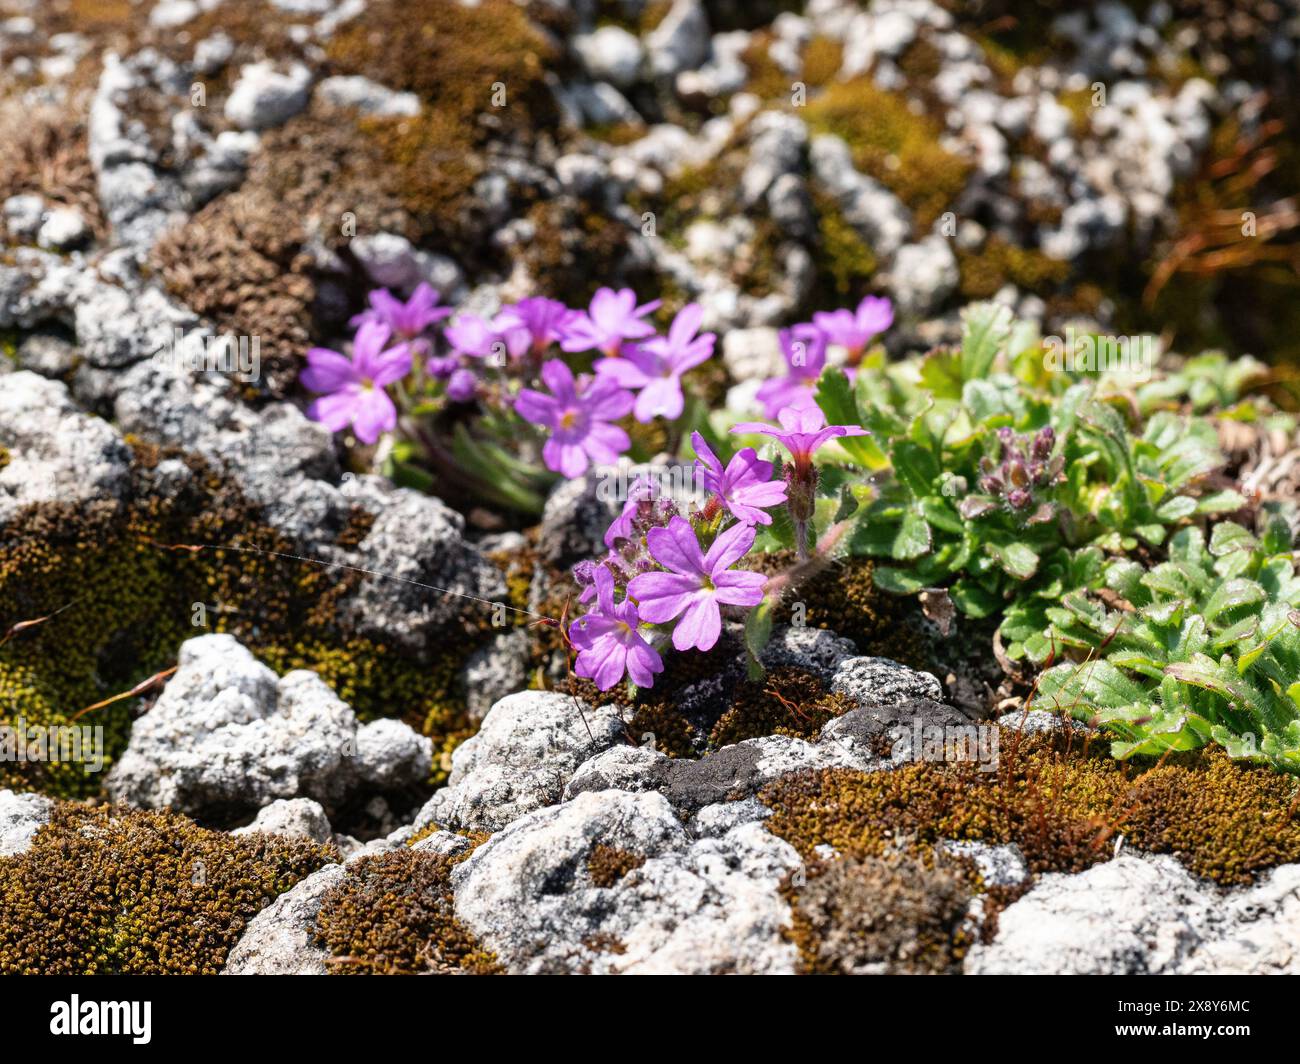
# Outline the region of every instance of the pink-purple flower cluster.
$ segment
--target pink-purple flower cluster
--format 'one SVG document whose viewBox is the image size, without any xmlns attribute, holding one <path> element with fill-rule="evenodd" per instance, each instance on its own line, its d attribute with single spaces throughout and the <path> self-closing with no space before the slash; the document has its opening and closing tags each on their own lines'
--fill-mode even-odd
<svg viewBox="0 0 1300 1064">
<path fill-rule="evenodd" d="M 779 333 L 780 346 L 787 365 L 786 375 L 767 380 L 756 395 L 767 418 L 777 417 L 782 408 L 813 406 L 815 386 L 827 363 L 828 350 L 833 346 L 842 349 L 846 374 L 852 379 L 861 360 L 873 340 L 893 324 L 893 306 L 887 298 L 866 296 L 854 310 L 843 309 L 815 313 L 811 322 L 797 324 Z"/>
<path fill-rule="evenodd" d="M 704 312 L 698 304 L 689 304 L 675 316 L 666 336 L 658 336 L 646 317 L 661 306 L 657 299 L 640 305 L 632 289 L 599 288 L 586 310 L 575 310 L 556 300 L 536 296 L 503 307 L 491 319 L 468 311 L 454 316 L 432 287 L 421 283 L 405 302 L 383 288 L 370 292 L 368 308 L 351 320 L 357 331 L 350 355 L 322 348 L 310 349 L 302 383 L 320 395 L 310 407 L 310 415 L 337 431 L 350 427 L 368 445 L 397 426 L 399 386 L 415 370 L 418 398 L 421 370 L 454 404 L 493 399 L 546 432 L 542 455 L 547 468 L 568 478 L 581 476 L 593 462 L 610 463 L 631 446 L 626 433 L 611 423 L 631 413 L 640 422 L 681 417 L 685 404 L 681 376 L 711 357 L 716 337 L 700 331 Z M 589 353 L 595 353 L 594 374 L 575 374 L 562 356 Z M 508 378 L 514 383 L 508 389 L 491 386 Z M 443 321 L 441 341 L 430 330 Z"/>
<path fill-rule="evenodd" d="M 575 571 L 584 602 L 596 603 L 570 627 L 569 638 L 578 653 L 574 671 L 607 691 L 627 676 L 636 686 L 647 687 L 663 666 L 660 654 L 669 641 L 676 650 L 710 650 L 720 638 L 723 608 L 750 608 L 762 602 L 766 578 L 760 573 L 734 567 L 754 544 L 757 526 L 773 522 L 767 509 L 786 502 L 786 483 L 773 479 L 773 464 L 759 459 L 751 447 L 742 449 L 724 465 L 698 432 L 693 434 L 697 474 L 709 495 L 701 508 L 685 517 L 649 476 L 634 481 L 623 509 L 604 536 L 609 553 L 602 561 L 581 564 Z"/>
</svg>

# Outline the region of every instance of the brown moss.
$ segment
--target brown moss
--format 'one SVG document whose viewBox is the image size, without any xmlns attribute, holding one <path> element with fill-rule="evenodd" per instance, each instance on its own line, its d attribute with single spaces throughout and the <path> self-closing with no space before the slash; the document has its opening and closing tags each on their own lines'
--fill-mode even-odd
<svg viewBox="0 0 1300 1064">
<path fill-rule="evenodd" d="M 502 971 L 499 961 L 456 919 L 450 873 L 460 859 L 403 849 L 362 858 L 349 866 L 345 877 L 324 896 L 316 925 L 316 938 L 332 955 L 331 972 L 338 974 L 496 974 Z"/>
<path fill-rule="evenodd" d="M 338 858 L 332 847 L 259 833 L 239 837 L 201 828 L 179 814 L 103 806 L 97 808 L 61 803 L 25 853 L 0 860 L 0 974 L 216 974 L 252 916 L 311 872 Z"/>
<path fill-rule="evenodd" d="M 600 888 L 610 888 L 616 885 L 623 877 L 643 865 L 646 859 L 644 856 L 601 843 L 594 847 L 587 861 L 587 869 L 594 885 Z"/>
<path fill-rule="evenodd" d="M 1261 870 L 1300 859 L 1300 827 L 1295 782 L 1266 768 L 1237 764 L 1218 751 L 1184 756 L 1156 768 L 1114 760 L 1073 740 L 1022 737 L 1003 731 L 999 771 L 983 774 L 971 763 L 915 762 L 892 772 L 868 774 L 841 769 L 793 775 L 766 787 L 760 796 L 775 812 L 767 826 L 811 860 L 823 842 L 848 855 L 881 855 L 900 837 L 911 839 L 923 854 L 940 838 L 1018 844 L 1033 872 L 1078 871 L 1108 857 L 1118 834 L 1138 849 L 1176 854 L 1192 871 L 1224 884 L 1244 883 Z"/>
<path fill-rule="evenodd" d="M 814 675 L 789 667 L 772 669 L 761 681 L 741 684 L 733 697 L 731 707 L 724 712 L 709 733 L 709 746 L 714 749 L 744 740 L 773 734 L 813 739 L 826 723 L 856 707 L 853 701 L 845 696 L 827 691 L 824 683 Z"/>
<path fill-rule="evenodd" d="M 88 154 L 86 123 L 78 116 L 85 113 L 85 106 L 32 105 L 25 100 L 13 99 L 0 102 L 0 142 L 5 143 L 6 165 L 0 168 L 0 202 L 18 194 L 36 194 L 50 204 L 67 206 L 77 210 L 97 238 L 105 234 L 105 225 L 97 193 L 96 180 Z"/>
<path fill-rule="evenodd" d="M 943 862 L 930 864 L 892 850 L 882 857 L 844 856 L 815 866 L 802 890 L 788 892 L 792 905 L 792 928 L 788 934 L 799 950 L 802 974 L 956 974 L 972 937 L 963 926 L 973 890 L 959 867 Z"/>
<path fill-rule="evenodd" d="M 848 223 L 835 199 L 821 192 L 814 192 L 813 201 L 816 214 L 818 250 L 816 261 L 818 276 L 817 289 L 822 298 L 828 301 L 851 299 L 859 295 L 875 273 L 878 265 L 874 252 L 858 231 Z"/>
<path fill-rule="evenodd" d="M 412 91 L 436 108 L 449 124 L 462 124 L 469 132 L 507 129 L 527 133 L 555 123 L 554 102 L 542 78 L 547 63 L 554 59 L 550 45 L 530 24 L 524 12 L 510 0 L 485 0 L 472 7 L 435 0 L 379 0 L 368 5 L 364 16 L 343 24 L 327 44 L 327 55 L 339 73 L 363 75 L 399 91 Z M 505 87 L 505 106 L 493 105 L 493 93 L 497 84 Z"/>
</svg>

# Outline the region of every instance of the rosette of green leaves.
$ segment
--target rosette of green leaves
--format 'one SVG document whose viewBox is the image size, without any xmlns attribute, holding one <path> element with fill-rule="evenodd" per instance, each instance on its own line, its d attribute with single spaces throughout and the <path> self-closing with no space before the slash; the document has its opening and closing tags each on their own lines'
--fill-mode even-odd
<svg viewBox="0 0 1300 1064">
<path fill-rule="evenodd" d="M 1103 725 L 1118 736 L 1111 749 L 1117 757 L 1192 749 L 1214 741 L 1234 756 L 1265 761 L 1287 771 L 1300 772 L 1300 588 L 1290 530 L 1285 521 L 1275 517 L 1260 537 L 1232 521 L 1216 524 L 1207 543 L 1199 527 L 1182 528 L 1171 537 L 1168 560 L 1149 569 L 1121 557 L 1104 564 L 1098 590 L 1072 592 L 1047 611 L 1054 645 L 1081 660 L 1056 665 L 1041 675 L 1038 690 L 1041 703 Z"/>
<path fill-rule="evenodd" d="M 981 303 L 966 309 L 961 350 L 933 352 L 918 364 L 860 369 L 854 386 L 833 367 L 823 375 L 816 395 L 830 422 L 863 424 L 873 435 L 843 442 L 851 458 L 874 475 L 875 495 L 859 510 L 849 549 L 883 559 L 874 572 L 878 587 L 904 594 L 943 586 L 961 611 L 976 618 L 1003 612 L 1002 634 L 1008 655 L 1042 661 L 1051 653 L 1045 609 L 1070 591 L 1091 586 L 1099 577 L 1106 553 L 1162 544 L 1171 528 L 1194 516 L 1236 510 L 1245 501 L 1233 491 L 1203 492 L 1204 481 L 1225 462 L 1211 424 L 1161 411 L 1134 433 L 1116 401 L 1097 397 L 1097 382 L 1059 375 L 1048 385 L 1037 375 L 1012 373 L 1013 359 L 1003 358 L 1004 370 L 996 369 L 1000 354 L 1019 353 L 1023 335 L 1005 307 Z M 1025 439 L 1049 427 L 1054 435 L 1052 462 L 1064 475 L 1036 488 L 1032 504 L 1013 508 L 979 489 L 986 470 L 1004 459 L 999 430 L 1008 429 Z"/>
</svg>

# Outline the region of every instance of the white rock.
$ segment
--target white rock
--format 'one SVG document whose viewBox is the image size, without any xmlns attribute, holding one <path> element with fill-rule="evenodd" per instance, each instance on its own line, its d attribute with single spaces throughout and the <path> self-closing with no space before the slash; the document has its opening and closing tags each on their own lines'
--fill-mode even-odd
<svg viewBox="0 0 1300 1064">
<path fill-rule="evenodd" d="M 307 106 L 312 77 L 310 70 L 302 64 L 295 64 L 286 72 L 279 72 L 269 61 L 243 65 L 240 76 L 226 101 L 224 115 L 240 129 L 263 130 L 281 125 Z"/>
<path fill-rule="evenodd" d="M 252 823 L 232 831 L 232 835 L 263 833 L 308 839 L 321 843 L 332 842 L 333 834 L 329 821 L 322 806 L 311 799 L 297 798 L 276 800 L 260 810 Z"/>
<path fill-rule="evenodd" d="M 420 111 L 420 100 L 414 93 L 395 91 L 360 75 L 354 76 L 335 76 L 324 79 L 317 87 L 316 92 L 328 102 L 336 106 L 355 108 L 363 114 L 386 116 L 417 116 Z"/>
<path fill-rule="evenodd" d="M 620 88 L 626 88 L 636 81 L 644 53 L 640 40 L 625 29 L 614 25 L 605 25 L 590 33 L 578 35 L 571 40 L 587 71 L 594 80 L 609 82 Z"/>
<path fill-rule="evenodd" d="M 48 823 L 54 804 L 50 798 L 36 793 L 22 793 L 0 788 L 0 858 L 15 856 L 24 852 L 29 848 L 36 834 L 43 825 Z"/>
<path fill-rule="evenodd" d="M 74 247 L 84 242 L 89 235 L 89 227 L 79 211 L 71 208 L 54 208 L 47 213 L 37 235 L 37 244 L 43 248 L 62 250 Z"/>
<path fill-rule="evenodd" d="M 346 875 L 343 864 L 332 864 L 324 867 L 301 881 L 252 918 L 239 941 L 230 952 L 222 975 L 327 975 L 327 950 L 315 943 L 314 926 L 325 894 Z"/>
</svg>

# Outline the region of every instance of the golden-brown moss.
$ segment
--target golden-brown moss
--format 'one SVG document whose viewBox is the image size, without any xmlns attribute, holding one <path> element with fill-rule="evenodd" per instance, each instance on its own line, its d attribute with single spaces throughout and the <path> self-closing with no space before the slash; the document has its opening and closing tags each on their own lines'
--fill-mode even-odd
<svg viewBox="0 0 1300 1064">
<path fill-rule="evenodd" d="M 843 856 L 814 866 L 804 887 L 786 892 L 792 903 L 792 927 L 788 934 L 799 950 L 802 974 L 950 974 L 958 972 L 971 936 L 964 926 L 972 890 L 964 871 L 950 862 L 925 862 L 894 850 L 878 857 Z"/>
<path fill-rule="evenodd" d="M 814 675 L 789 667 L 782 667 L 770 671 L 761 681 L 743 683 L 735 693 L 731 705 L 716 722 L 709 734 L 709 746 L 714 749 L 748 739 L 772 734 L 814 739 L 826 723 L 857 706 L 846 696 L 828 691 L 825 684 Z"/>
<path fill-rule="evenodd" d="M 1069 273 L 1069 264 L 1049 257 L 1039 250 L 1020 247 L 995 235 L 989 237 L 981 248 L 973 250 L 958 249 L 957 256 L 960 274 L 960 291 L 965 298 L 973 300 L 990 298 L 1009 282 L 1023 291 L 1046 294 L 1066 280 Z"/>
<path fill-rule="evenodd" d="M 1182 756 L 1155 768 L 1119 762 L 1079 744 L 1002 732 L 998 772 L 982 773 L 971 763 L 922 762 L 906 765 L 895 772 L 869 774 L 837 769 L 791 776 L 766 787 L 761 799 L 776 811 L 767 826 L 811 859 L 822 842 L 847 855 L 879 856 L 899 837 L 911 838 L 923 853 L 940 838 L 1018 844 L 1033 871 L 1077 871 L 1106 858 L 1119 834 L 1137 849 L 1176 854 L 1192 871 L 1225 884 L 1246 882 L 1263 869 L 1300 859 L 1300 825 L 1294 781 L 1264 768 L 1241 765 L 1216 752 Z"/>
<path fill-rule="evenodd" d="M 138 444 L 134 453 L 132 498 L 125 503 L 102 502 L 81 508 L 52 504 L 31 508 L 10 525 L 0 551 L 0 631 L 22 621 L 49 616 L 49 620 L 18 633 L 0 649 L 0 718 L 42 725 L 66 723 L 71 715 L 174 664 L 176 649 L 184 640 L 208 631 L 231 632 L 271 666 L 282 671 L 302 667 L 318 670 L 363 717 L 398 715 L 445 746 L 454 745 L 471 730 L 456 683 L 457 669 L 478 635 L 451 638 L 431 663 L 354 633 L 340 620 L 335 605 L 356 584 L 356 575 L 248 552 L 181 549 L 186 545 L 225 543 L 295 554 L 295 545 L 269 527 L 232 482 L 197 459 L 188 459 L 192 479 L 180 491 L 151 489 L 152 470 L 169 452 Z M 95 795 L 100 780 L 73 763 L 0 763 L 0 785 L 71 795 Z M 82 723 L 105 727 L 105 751 L 110 761 L 125 745 L 132 703 L 125 699 L 87 715 Z M 370 515 L 356 510 L 338 532 L 345 542 L 363 535 Z"/>
<path fill-rule="evenodd" d="M 60 803 L 25 853 L 0 860 L 0 972 L 7 974 L 216 974 L 251 917 L 302 878 L 338 857 L 331 847 L 259 833 L 239 837 L 201 828 L 180 814 Z"/>
<path fill-rule="evenodd" d="M 814 194 L 813 201 L 816 212 L 818 250 L 816 258 L 819 294 L 828 299 L 845 300 L 858 297 L 875 272 L 878 264 L 874 252 L 858 231 L 849 224 L 833 198 L 819 192 Z"/>
<path fill-rule="evenodd" d="M 460 859 L 403 849 L 362 858 L 348 867 L 345 877 L 324 896 L 315 928 L 318 940 L 332 955 L 331 971 L 338 974 L 498 974 L 502 968 L 492 952 L 484 948 L 455 917 L 450 872 Z"/>
<path fill-rule="evenodd" d="M 641 855 L 604 844 L 596 844 L 588 858 L 587 868 L 594 885 L 600 888 L 614 887 L 622 878 L 645 863 L 646 858 Z"/>
</svg>

